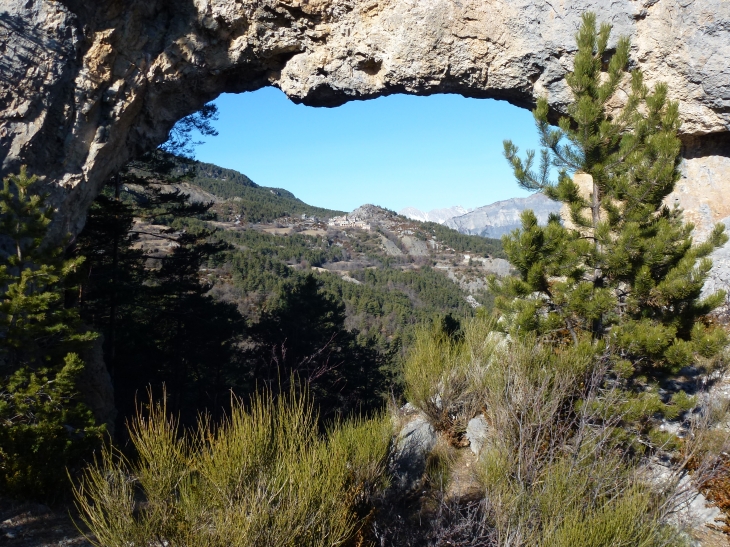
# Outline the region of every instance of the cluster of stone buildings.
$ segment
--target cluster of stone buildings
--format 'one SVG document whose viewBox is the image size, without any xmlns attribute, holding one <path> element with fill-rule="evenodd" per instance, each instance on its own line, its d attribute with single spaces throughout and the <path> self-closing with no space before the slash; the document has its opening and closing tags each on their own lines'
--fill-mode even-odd
<svg viewBox="0 0 730 547">
<path fill-rule="evenodd" d="M 361 220 L 355 220 L 349 219 L 347 215 L 344 216 L 334 217 L 329 220 L 328 226 L 337 227 L 344 227 L 357 228 L 365 230 L 371 230 L 371 225 L 365 221 Z"/>
</svg>

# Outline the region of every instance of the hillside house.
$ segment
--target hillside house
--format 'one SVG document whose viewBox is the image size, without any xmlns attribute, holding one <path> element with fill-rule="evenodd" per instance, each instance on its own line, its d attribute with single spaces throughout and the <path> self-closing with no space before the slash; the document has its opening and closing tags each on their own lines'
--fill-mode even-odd
<svg viewBox="0 0 730 547">
<path fill-rule="evenodd" d="M 346 227 L 362 229 L 369 231 L 371 230 L 371 225 L 365 221 L 359 220 L 352 220 L 345 216 L 341 216 L 337 217 L 332 217 L 329 221 L 327 226 L 338 227 L 348 228 Z"/>
</svg>

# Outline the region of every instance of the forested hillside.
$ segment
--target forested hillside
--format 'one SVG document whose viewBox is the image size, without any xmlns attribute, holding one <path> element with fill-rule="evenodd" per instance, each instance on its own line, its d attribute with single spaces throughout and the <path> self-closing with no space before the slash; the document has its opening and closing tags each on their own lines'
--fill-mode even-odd
<svg viewBox="0 0 730 547">
<path fill-rule="evenodd" d="M 308 206 L 286 191 L 259 187 L 241 173 L 160 153 L 145 162 L 139 161 L 112 180 L 90 211 L 88 223 L 74 248 L 88 258 L 81 293 L 81 316 L 104 335 L 104 356 L 114 381 L 118 427 L 134 412 L 135 395 L 151 386 L 157 394 L 164 383 L 172 411 L 179 412 L 186 423 L 192 423 L 200 410 L 218 415 L 225 407 L 228 390 L 245 399 L 260 385 L 283 390 L 291 375 L 307 383 L 325 419 L 357 411 L 372 412 L 384 405 L 386 393 L 399 395 L 402 383 L 400 367 L 404 349 L 418 324 L 436 320 L 457 321 L 472 316 L 479 307 L 492 303 L 485 286 L 490 273 L 509 274 L 499 241 L 464 235 L 437 225 L 416 223 L 379 207 L 366 206 L 353 213 L 368 228 L 334 224 L 328 220 L 343 217 L 339 212 Z"/>
<path fill-rule="evenodd" d="M 307 204 L 297 198 L 290 192 L 284 189 L 259 186 L 242 173 L 215 165 L 179 157 L 167 156 L 175 165 L 170 174 L 177 177 L 221 200 L 227 201 L 227 212 L 237 215 L 245 222 L 271 222 L 280 217 L 306 215 L 327 218 L 345 213 Z M 140 172 L 150 172 L 141 165 L 137 167 Z"/>
<path fill-rule="evenodd" d="M 436 314 L 470 315 L 476 300 L 467 301 L 466 296 L 473 293 L 480 300 L 489 300 L 482 290 L 467 290 L 466 283 L 459 284 L 458 280 L 481 278 L 482 284 L 490 270 L 487 263 L 503 255 L 500 241 L 465 235 L 437 224 L 414 222 L 381 208 L 368 206 L 358 217 L 368 217 L 373 224 L 371 231 L 328 226 L 327 220 L 343 213 L 307 205 L 285 190 L 259 187 L 243 174 L 210 164 L 187 161 L 173 172 L 177 175 L 186 174 L 187 188 L 197 187 L 216 198 L 207 221 L 189 218 L 176 220 L 176 227 L 214 228 L 214 239 L 228 244 L 229 249 L 218 258 L 223 263 L 206 274 L 214 283 L 212 293 L 227 301 L 235 303 L 249 321 L 255 321 L 268 302 L 275 302 L 284 285 L 314 272 L 321 286 L 345 305 L 348 326 L 384 342 L 401 336 L 406 325 L 418 323 Z M 464 260 L 464 252 L 471 253 L 478 262 Z M 502 274 L 506 265 L 500 263 Z"/>
<path fill-rule="evenodd" d="M 275 235 L 251 229 L 239 231 L 219 231 L 216 236 L 234 247 L 225 254 L 225 265 L 220 271 L 214 293 L 234 303 L 254 317 L 256 308 L 266 308 L 265 302 L 276 300 L 284 285 L 314 274 L 323 290 L 333 295 L 345 305 L 349 326 L 384 342 L 402 334 L 405 326 L 418 323 L 434 315 L 450 313 L 470 316 L 472 308 L 465 298 L 467 293 L 441 271 L 428 264 L 414 267 L 412 263 L 399 264 L 391 257 L 381 256 L 373 237 L 362 233 L 353 233 L 348 237 L 351 247 L 340 246 L 325 239 L 310 235 L 294 234 L 286 236 Z M 359 255 L 363 261 L 351 269 L 339 269 L 353 266 L 352 254 Z M 232 274 L 230 281 L 224 278 L 229 266 Z M 360 254 L 355 249 L 366 250 Z"/>
</svg>

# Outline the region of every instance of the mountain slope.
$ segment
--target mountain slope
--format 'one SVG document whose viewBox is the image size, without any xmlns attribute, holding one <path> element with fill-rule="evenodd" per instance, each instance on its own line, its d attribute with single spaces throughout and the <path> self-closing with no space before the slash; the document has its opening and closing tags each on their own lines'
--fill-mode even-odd
<svg viewBox="0 0 730 547">
<path fill-rule="evenodd" d="M 444 225 L 463 233 L 493 238 L 498 238 L 520 226 L 520 216 L 524 210 L 530 209 L 534 211 L 540 224 L 545 224 L 550 213 L 559 213 L 561 204 L 551 200 L 539 192 L 526 198 L 514 198 L 497 202 L 481 207 L 462 215 L 451 218 L 445 221 Z"/>
<path fill-rule="evenodd" d="M 251 325 L 313 275 L 324 290 L 345 307 L 347 329 L 355 329 L 368 339 L 377 339 L 379 348 L 383 351 L 417 324 L 440 315 L 469 316 L 479 304 L 489 306 L 492 298 L 486 291 L 488 275 L 509 275 L 511 267 L 504 257 L 501 241 L 462 233 L 438 223 L 415 221 L 380 207 L 366 204 L 347 214 L 308 205 L 286 190 L 258 186 L 242 173 L 199 161 L 180 166 L 171 184 L 197 201 L 212 202 L 213 217 L 179 219 L 173 228 L 195 232 L 206 227 L 216 229 L 214 237 L 228 244 L 228 251 L 213 260 L 205 275 L 217 299 L 233 303 Z M 158 248 L 157 241 L 140 236 L 138 246 L 145 251 L 171 252 L 172 247 Z M 145 232 L 153 233 L 155 226 L 146 226 Z M 151 171 L 140 166 L 140 173 Z"/>
<path fill-rule="evenodd" d="M 458 232 L 440 224 L 418 222 L 373 205 L 363 205 L 343 218 L 331 211 L 306 205 L 288 192 L 259 187 L 243 174 L 198 162 L 192 168 L 165 179 L 138 165 L 140 181 L 125 186 L 124 198 L 136 205 L 128 210 L 135 234 L 129 239 L 138 268 L 145 274 L 143 286 L 157 286 L 159 264 L 172 264 L 174 253 L 211 252 L 197 267 L 197 274 L 218 308 L 229 310 L 247 328 L 236 330 L 234 346 L 240 360 L 214 381 L 229 382 L 237 389 L 250 389 L 266 370 L 270 374 L 282 363 L 307 363 L 321 353 L 324 366 L 363 362 L 364 377 L 389 375 L 397 387 L 401 354 L 422 323 L 473 316 L 479 306 L 490 308 L 493 298 L 487 289 L 489 275 L 509 275 L 511 271 L 499 241 Z M 198 201 L 213 202 L 211 209 L 201 213 L 205 208 L 191 209 L 190 216 L 165 214 L 149 196 L 171 191 L 174 187 L 195 196 Z M 170 239 L 197 236 L 207 241 L 194 249 L 177 247 Z M 309 340 L 312 329 L 325 335 Z M 143 311 L 147 301 L 134 302 Z M 311 213 L 326 212 L 322 217 Z"/>
<path fill-rule="evenodd" d="M 269 222 L 284 216 L 307 215 L 328 218 L 343 212 L 312 206 L 299 199 L 289 191 L 279 188 L 272 188 L 259 186 L 246 176 L 234 170 L 222 168 L 212 164 L 195 162 L 193 171 L 194 175 L 189 182 L 207 192 L 228 201 L 228 209 L 240 216 L 242 220 L 250 222 Z"/>
<path fill-rule="evenodd" d="M 345 306 L 347 327 L 355 329 L 369 339 L 377 339 L 380 348 L 401 337 L 415 325 L 440 315 L 469 316 L 478 305 L 490 306 L 491 298 L 486 289 L 488 275 L 510 275 L 510 264 L 504 259 L 501 241 L 463 234 L 439 224 L 414 221 L 377 206 L 364 205 L 345 216 L 331 219 L 331 223 L 312 217 L 291 216 L 278 218 L 275 222 L 250 224 L 218 214 L 218 220 L 209 223 L 217 228 L 216 237 L 230 244 L 230 250 L 220 271 L 209 270 L 215 279 L 213 293 L 222 299 L 235 303 L 250 323 L 255 323 L 262 311 L 274 306 L 277 300 L 308 276 L 314 275 L 325 290 Z"/>
</svg>

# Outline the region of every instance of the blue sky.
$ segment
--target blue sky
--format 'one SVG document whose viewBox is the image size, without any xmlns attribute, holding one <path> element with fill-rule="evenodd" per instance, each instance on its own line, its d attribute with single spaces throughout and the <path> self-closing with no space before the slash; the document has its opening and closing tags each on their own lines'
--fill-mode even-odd
<svg viewBox="0 0 730 547">
<path fill-rule="evenodd" d="M 197 148 L 196 159 L 241 171 L 259 185 L 286 188 L 308 204 L 348 211 L 368 202 L 398 211 L 407 205 L 426 210 L 457 205 L 473 208 L 506 198 L 529 195 L 516 185 L 502 153 L 502 140 L 509 137 L 523 150 L 539 146 L 531 113 L 502 101 L 469 99 L 456 95 L 438 95 L 423 97 L 399 95 L 348 103 L 338 108 L 316 108 L 293 104 L 277 88 L 265 88 L 251 93 L 221 95 L 216 101 L 220 116 L 214 124 L 219 133 Z"/>
</svg>

